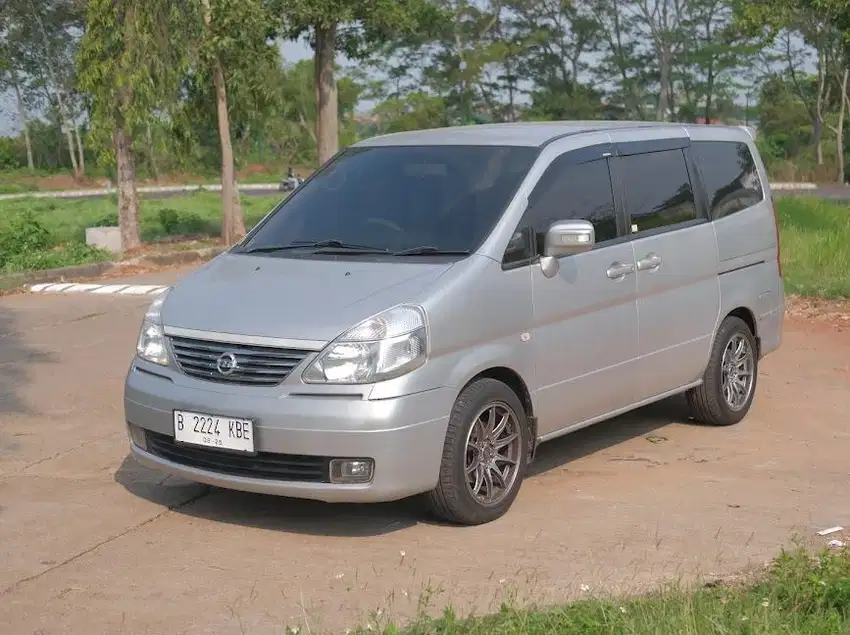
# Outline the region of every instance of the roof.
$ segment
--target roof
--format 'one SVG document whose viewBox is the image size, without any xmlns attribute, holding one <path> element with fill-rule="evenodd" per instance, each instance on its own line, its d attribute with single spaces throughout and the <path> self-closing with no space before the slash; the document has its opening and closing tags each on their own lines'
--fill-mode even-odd
<svg viewBox="0 0 850 635">
<path fill-rule="evenodd" d="M 698 126 L 661 122 L 629 121 L 564 121 L 562 122 L 531 122 L 472 125 L 408 131 L 377 136 L 363 140 L 355 144 L 356 147 L 407 145 L 490 145 L 539 147 L 557 138 L 591 132 L 617 129 L 666 128 L 687 137 L 690 129 L 697 128 L 701 130 L 712 129 L 741 130 L 733 126 Z"/>
</svg>

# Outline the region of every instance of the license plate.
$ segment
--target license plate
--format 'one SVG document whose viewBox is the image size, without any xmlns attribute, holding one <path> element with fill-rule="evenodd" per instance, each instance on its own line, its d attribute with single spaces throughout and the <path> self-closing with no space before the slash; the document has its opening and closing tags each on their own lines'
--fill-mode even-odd
<svg viewBox="0 0 850 635">
<path fill-rule="evenodd" d="M 174 426 L 175 440 L 182 443 L 225 450 L 229 450 L 250 453 L 254 453 L 254 445 L 253 424 L 250 420 L 226 417 L 186 411 L 175 410 L 173 414 L 174 418 Z"/>
</svg>

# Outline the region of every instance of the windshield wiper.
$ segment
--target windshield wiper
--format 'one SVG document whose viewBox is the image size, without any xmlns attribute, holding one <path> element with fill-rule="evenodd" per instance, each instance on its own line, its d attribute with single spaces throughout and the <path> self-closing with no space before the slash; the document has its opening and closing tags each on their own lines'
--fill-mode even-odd
<svg viewBox="0 0 850 635">
<path fill-rule="evenodd" d="M 472 252 L 468 250 L 462 250 L 442 249 L 432 246 L 420 246 L 393 253 L 394 256 L 429 256 L 434 255 L 438 256 L 445 255 L 468 255 Z"/>
<path fill-rule="evenodd" d="M 385 253 L 389 251 L 383 248 L 347 243 L 338 240 L 332 239 L 323 241 L 295 241 L 291 243 L 282 245 L 267 245 L 244 249 L 242 253 L 268 253 L 287 250 L 298 249 L 326 249 L 341 250 L 347 252 L 378 253 Z"/>
</svg>

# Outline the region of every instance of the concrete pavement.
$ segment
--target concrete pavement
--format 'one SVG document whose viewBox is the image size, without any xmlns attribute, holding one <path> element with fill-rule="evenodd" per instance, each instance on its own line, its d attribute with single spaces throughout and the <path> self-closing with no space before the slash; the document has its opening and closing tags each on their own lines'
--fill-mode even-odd
<svg viewBox="0 0 850 635">
<path fill-rule="evenodd" d="M 284 624 L 309 626 L 310 632 L 339 631 L 370 619 L 378 611 L 402 619 L 416 613 L 419 600 L 430 596 L 430 605 L 489 610 L 511 596 L 545 602 L 581 597 L 585 588 L 606 593 L 639 590 L 664 580 L 727 572 L 768 559 L 797 531 L 810 536 L 815 529 L 850 524 L 846 502 L 850 437 L 845 418 L 850 409 L 850 333 L 808 322 L 790 322 L 780 351 L 765 361 L 753 412 L 740 426 L 718 429 L 691 425 L 681 399 L 670 400 L 544 445 L 513 510 L 500 521 L 478 528 L 440 526 L 423 517 L 413 502 L 374 506 L 329 505 L 210 489 L 142 468 L 128 457 L 122 407 L 122 384 L 148 297 L 33 294 L 0 298 L 0 623 L 9 634 L 182 633 L 282 633 Z M 148 278 L 145 284 L 168 284 L 189 270 Z"/>
</svg>

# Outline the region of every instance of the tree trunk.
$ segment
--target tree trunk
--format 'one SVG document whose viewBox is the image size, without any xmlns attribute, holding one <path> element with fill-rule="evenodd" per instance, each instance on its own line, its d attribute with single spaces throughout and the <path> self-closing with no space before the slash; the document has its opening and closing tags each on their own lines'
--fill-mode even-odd
<svg viewBox="0 0 850 635">
<path fill-rule="evenodd" d="M 31 173 L 35 170 L 32 147 L 29 131 L 29 126 L 25 107 L 16 74 L 13 74 L 12 79 L 14 89 L 16 97 L 18 111 L 23 129 L 24 136 L 27 155 L 28 168 Z"/>
<path fill-rule="evenodd" d="M 215 86 L 218 118 L 218 125 L 221 149 L 222 215 L 222 237 L 225 244 L 230 245 L 235 243 L 245 235 L 245 227 L 235 175 L 234 157 L 230 129 L 225 82 L 220 62 L 217 58 L 214 63 L 213 76 Z"/>
<path fill-rule="evenodd" d="M 114 143 L 116 155 L 118 198 L 118 217 L 122 246 L 124 250 L 132 249 L 140 246 L 139 200 L 136 188 L 136 170 L 135 161 L 132 151 L 132 139 L 127 133 L 123 125 L 119 125 L 114 135 Z"/>
<path fill-rule="evenodd" d="M 78 163 L 81 176 L 85 174 L 85 164 L 84 151 L 79 130 L 79 126 L 74 125 L 74 136 L 75 136 L 78 153 Z"/>
<path fill-rule="evenodd" d="M 828 100 L 828 90 L 826 98 L 824 94 L 824 89 L 826 82 L 827 65 L 823 54 L 819 52 L 818 67 L 818 81 L 817 96 L 815 108 L 815 116 L 813 124 L 813 141 L 816 147 L 816 157 L 817 165 L 823 165 L 823 154 L 822 139 L 824 123 L 823 113 L 824 109 L 824 105 Z"/>
<path fill-rule="evenodd" d="M 66 138 L 71 161 L 74 179 L 77 180 L 80 175 L 76 154 L 76 149 L 71 128 L 63 120 L 63 126 Z"/>
<path fill-rule="evenodd" d="M 841 87 L 839 116 L 837 124 L 836 136 L 837 140 L 838 172 L 838 183 L 843 184 L 845 180 L 844 134 L 844 123 L 846 112 L 846 107 L 848 100 L 848 95 L 847 91 L 848 85 L 848 77 L 850 74 L 850 68 L 845 68 L 843 74 Z"/>
<path fill-rule="evenodd" d="M 222 218 L 222 239 L 226 245 L 232 245 L 245 236 L 245 227 L 235 175 L 234 156 L 230 128 L 225 78 L 220 60 L 216 55 L 213 59 L 213 79 L 216 96 L 218 126 L 221 150 Z M 204 16 L 207 29 L 211 29 L 212 14 L 209 0 L 203 0 L 205 12 Z"/>
<path fill-rule="evenodd" d="M 665 121 L 667 112 L 669 105 L 668 101 L 669 91 L 668 93 L 670 83 L 669 78 L 670 73 L 669 62 L 669 57 L 664 49 L 660 49 L 658 57 L 660 76 L 660 86 L 659 95 L 657 103 L 656 118 L 657 121 Z"/>
<path fill-rule="evenodd" d="M 817 165 L 823 165 L 823 146 L 822 142 L 823 132 L 823 122 L 819 112 L 818 115 L 813 122 L 813 145 L 815 146 L 816 154 L 816 161 Z"/>
<path fill-rule="evenodd" d="M 148 151 L 151 170 L 156 181 L 158 182 L 160 178 L 160 175 L 156 158 L 156 154 L 155 150 L 150 122 L 148 120 L 146 127 L 146 134 L 148 146 Z"/>
<path fill-rule="evenodd" d="M 316 127 L 318 162 L 321 166 L 337 153 L 339 146 L 338 96 L 334 73 L 337 24 L 328 27 L 316 26 L 315 63 L 317 116 L 316 121 Z"/>
<path fill-rule="evenodd" d="M 73 175 L 75 180 L 79 179 L 80 173 L 76 155 L 76 149 L 73 137 L 72 126 L 69 120 L 60 88 L 56 92 L 58 107 L 58 112 L 60 124 L 66 137 L 69 152 L 73 171 Z"/>
</svg>

